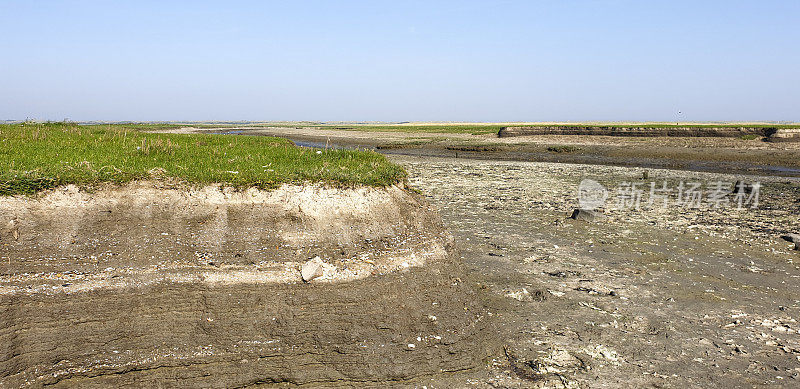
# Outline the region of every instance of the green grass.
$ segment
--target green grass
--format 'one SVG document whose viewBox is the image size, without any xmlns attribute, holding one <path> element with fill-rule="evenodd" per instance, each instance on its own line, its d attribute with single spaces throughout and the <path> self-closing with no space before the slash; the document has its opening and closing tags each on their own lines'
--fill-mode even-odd
<svg viewBox="0 0 800 389">
<path fill-rule="evenodd" d="M 67 184 L 75 184 L 86 187 L 105 182 L 121 184 L 134 180 L 151 178 L 155 175 L 173 178 L 191 184 L 204 184 L 217 183 L 238 188 L 251 187 L 270 189 L 285 183 L 298 184 L 316 182 L 339 186 L 386 186 L 405 180 L 406 172 L 375 152 L 340 150 L 322 150 L 296 147 L 289 141 L 279 138 L 224 135 L 189 135 L 145 133 L 138 130 L 165 129 L 163 124 L 143 125 L 79 125 L 71 123 L 22 123 L 0 125 L 0 195 L 29 194 Z"/>
</svg>

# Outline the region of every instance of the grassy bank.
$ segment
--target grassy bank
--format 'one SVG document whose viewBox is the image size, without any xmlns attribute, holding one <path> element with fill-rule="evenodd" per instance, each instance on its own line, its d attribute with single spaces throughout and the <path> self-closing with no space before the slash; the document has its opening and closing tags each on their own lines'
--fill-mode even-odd
<svg viewBox="0 0 800 389">
<path fill-rule="evenodd" d="M 296 147 L 290 142 L 280 138 L 210 135 L 184 135 L 143 133 L 140 125 L 78 125 L 70 123 L 22 123 L 0 125 L 0 195 L 28 194 L 66 184 L 89 185 L 105 182 L 121 183 L 162 175 L 195 184 L 221 183 L 235 187 L 275 188 L 285 183 L 317 182 L 346 186 L 386 186 L 402 180 L 406 175 L 402 168 L 387 161 L 383 156 L 372 152 L 340 150 L 318 150 Z"/>
</svg>

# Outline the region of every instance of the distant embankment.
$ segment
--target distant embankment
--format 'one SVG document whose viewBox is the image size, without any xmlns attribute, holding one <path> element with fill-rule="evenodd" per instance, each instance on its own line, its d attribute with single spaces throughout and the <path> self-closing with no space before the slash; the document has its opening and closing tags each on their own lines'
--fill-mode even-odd
<svg viewBox="0 0 800 389">
<path fill-rule="evenodd" d="M 766 137 L 772 141 L 800 141 L 800 129 L 789 129 L 770 127 L 729 127 L 725 126 L 715 127 L 696 126 L 676 127 L 629 127 L 607 126 L 560 126 L 547 126 L 503 127 L 498 133 L 498 137 L 508 137 L 538 135 L 590 135 L 636 137 L 736 137 L 751 136 Z"/>
<path fill-rule="evenodd" d="M 794 142 L 800 142 L 800 128 L 796 129 L 779 129 L 775 132 L 769 136 L 768 140 L 776 142 L 781 142 L 785 141 Z"/>
</svg>

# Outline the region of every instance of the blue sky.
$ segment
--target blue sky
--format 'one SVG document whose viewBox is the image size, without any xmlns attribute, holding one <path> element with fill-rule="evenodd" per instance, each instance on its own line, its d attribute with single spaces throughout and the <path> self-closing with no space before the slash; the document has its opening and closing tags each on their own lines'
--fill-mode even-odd
<svg viewBox="0 0 800 389">
<path fill-rule="evenodd" d="M 85 120 L 289 120 L 346 121 L 800 121 L 800 1 L 531 1 L 0 1 L 0 119 Z"/>
</svg>

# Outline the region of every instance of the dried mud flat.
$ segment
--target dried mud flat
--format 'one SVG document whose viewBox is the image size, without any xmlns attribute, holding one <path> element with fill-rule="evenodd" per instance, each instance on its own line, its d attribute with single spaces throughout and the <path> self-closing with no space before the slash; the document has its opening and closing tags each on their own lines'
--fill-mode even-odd
<svg viewBox="0 0 800 389">
<path fill-rule="evenodd" d="M 408 168 L 412 184 L 422 189 L 438 208 L 452 233 L 472 281 L 479 284 L 491 326 L 503 347 L 496 350 L 486 371 L 461 376 L 459 381 L 431 381 L 432 386 L 497 387 L 792 387 L 800 386 L 800 267 L 800 252 L 779 238 L 782 233 L 800 231 L 800 183 L 789 179 L 739 176 L 669 170 L 648 170 L 649 179 L 643 180 L 644 169 L 568 164 L 392 156 L 393 160 Z M 607 210 L 605 221 L 591 223 L 567 218 L 577 204 L 577 187 L 582 178 L 592 178 L 612 188 L 620 182 L 737 181 L 762 181 L 759 209 L 668 208 Z"/>
</svg>

